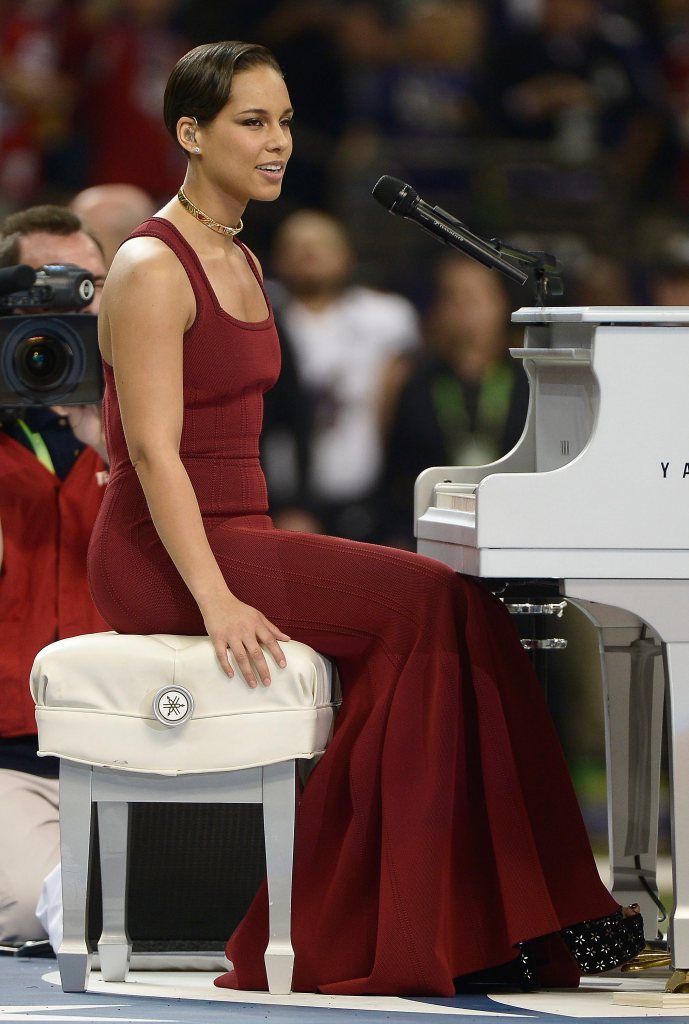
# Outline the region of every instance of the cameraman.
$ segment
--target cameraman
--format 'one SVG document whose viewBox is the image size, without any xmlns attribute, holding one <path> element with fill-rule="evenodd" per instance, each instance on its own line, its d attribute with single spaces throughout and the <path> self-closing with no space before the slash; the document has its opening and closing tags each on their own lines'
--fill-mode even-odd
<svg viewBox="0 0 689 1024">
<path fill-rule="evenodd" d="M 34 914 L 43 879 L 59 860 L 57 766 L 55 758 L 38 759 L 34 706 L 29 690 L 29 675 L 36 652 L 58 638 L 108 629 L 92 605 L 85 574 L 86 549 L 103 492 L 104 453 L 99 405 L 51 409 L 43 406 L 0 413 L 0 835 L 0 944 L 19 945 L 28 940 L 46 937 Z M 0 267 L 28 264 L 35 268 L 54 263 L 72 263 L 93 273 L 97 292 L 92 303 L 80 312 L 96 314 L 106 267 L 100 246 L 73 212 L 58 206 L 38 206 L 10 215 L 0 227 Z"/>
</svg>

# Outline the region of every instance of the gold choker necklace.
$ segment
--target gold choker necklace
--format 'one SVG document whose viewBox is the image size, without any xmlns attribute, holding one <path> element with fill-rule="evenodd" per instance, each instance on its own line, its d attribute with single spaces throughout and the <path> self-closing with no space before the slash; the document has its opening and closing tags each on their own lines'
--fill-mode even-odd
<svg viewBox="0 0 689 1024">
<path fill-rule="evenodd" d="M 221 224 L 196 207 L 189 199 L 184 192 L 183 187 L 180 187 L 177 197 L 182 206 L 196 219 L 212 230 L 224 236 L 234 236 L 242 230 L 243 224 L 241 217 L 237 226 L 233 227 Z"/>
</svg>

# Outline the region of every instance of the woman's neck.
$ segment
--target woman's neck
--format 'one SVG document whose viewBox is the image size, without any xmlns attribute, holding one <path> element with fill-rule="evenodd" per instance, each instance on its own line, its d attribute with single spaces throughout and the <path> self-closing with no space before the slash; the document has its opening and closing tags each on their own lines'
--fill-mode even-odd
<svg viewBox="0 0 689 1024">
<path fill-rule="evenodd" d="M 201 212 L 204 216 L 221 225 L 231 228 L 236 228 L 240 225 L 243 214 L 246 208 L 246 203 L 238 200 L 202 179 L 197 175 L 192 175 L 188 173 L 182 185 L 183 194 L 189 202 Z M 196 216 L 190 212 L 190 216 Z"/>
</svg>

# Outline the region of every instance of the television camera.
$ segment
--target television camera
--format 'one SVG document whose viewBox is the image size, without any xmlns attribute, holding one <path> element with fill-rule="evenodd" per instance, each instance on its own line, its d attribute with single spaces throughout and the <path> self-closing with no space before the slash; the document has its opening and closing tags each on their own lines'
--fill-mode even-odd
<svg viewBox="0 0 689 1024">
<path fill-rule="evenodd" d="M 100 401 L 103 393 L 102 367 L 97 340 L 97 317 L 77 312 L 93 301 L 95 290 L 94 276 L 75 264 L 49 264 L 37 270 L 25 265 L 0 269 L 0 407 L 7 409 L 42 406 L 88 404 Z"/>
</svg>

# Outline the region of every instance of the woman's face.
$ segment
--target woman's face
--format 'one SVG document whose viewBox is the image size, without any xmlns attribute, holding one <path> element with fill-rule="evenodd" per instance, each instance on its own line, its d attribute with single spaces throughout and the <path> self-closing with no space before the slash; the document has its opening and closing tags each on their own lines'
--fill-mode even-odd
<svg viewBox="0 0 689 1024">
<path fill-rule="evenodd" d="M 251 200 L 273 200 L 280 194 L 285 168 L 292 151 L 291 122 L 292 110 L 288 93 L 283 79 L 274 69 L 266 65 L 260 65 L 234 75 L 229 101 L 212 122 L 197 130 L 197 140 L 201 150 L 201 166 L 208 179 L 241 204 Z"/>
</svg>

